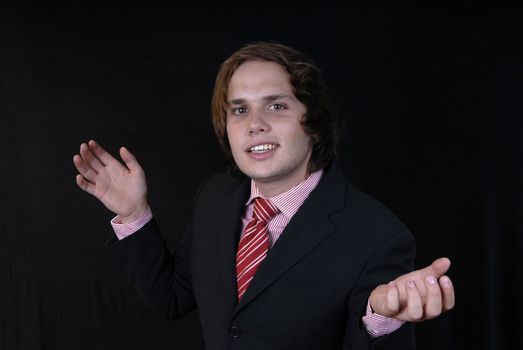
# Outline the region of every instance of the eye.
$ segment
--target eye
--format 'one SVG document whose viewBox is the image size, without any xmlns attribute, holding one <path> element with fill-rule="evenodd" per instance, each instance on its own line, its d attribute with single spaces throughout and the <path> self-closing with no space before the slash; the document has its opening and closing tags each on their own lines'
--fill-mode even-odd
<svg viewBox="0 0 523 350">
<path fill-rule="evenodd" d="M 231 109 L 233 115 L 240 115 L 246 112 L 247 111 L 245 107 L 241 106 L 233 108 L 232 107 L 232 111 Z"/>
<path fill-rule="evenodd" d="M 269 110 L 278 110 L 287 109 L 285 108 L 287 107 L 282 104 L 278 103 L 274 103 L 269 106 Z"/>
</svg>

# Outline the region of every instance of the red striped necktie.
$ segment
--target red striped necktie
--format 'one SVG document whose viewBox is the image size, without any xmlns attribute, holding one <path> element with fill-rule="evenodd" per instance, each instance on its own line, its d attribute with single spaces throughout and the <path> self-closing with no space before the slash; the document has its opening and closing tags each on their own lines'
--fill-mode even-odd
<svg viewBox="0 0 523 350">
<path fill-rule="evenodd" d="M 241 299 L 259 266 L 266 256 L 269 248 L 269 236 L 267 231 L 268 221 L 276 215 L 279 211 L 269 200 L 257 196 L 254 201 L 253 217 L 245 228 L 240 240 L 236 256 L 236 269 L 237 277 L 238 299 Z"/>
</svg>

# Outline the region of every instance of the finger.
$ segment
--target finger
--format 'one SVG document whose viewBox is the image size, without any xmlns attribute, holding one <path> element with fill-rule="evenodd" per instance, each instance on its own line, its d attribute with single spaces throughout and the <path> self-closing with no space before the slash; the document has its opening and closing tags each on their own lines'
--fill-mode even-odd
<svg viewBox="0 0 523 350">
<path fill-rule="evenodd" d="M 442 296 L 441 292 L 440 287 L 436 278 L 431 275 L 427 275 L 424 282 L 426 290 L 426 298 L 424 310 L 424 319 L 431 319 L 436 317 L 440 315 L 442 310 Z"/>
<path fill-rule="evenodd" d="M 80 173 L 82 177 L 83 177 L 88 181 L 92 183 L 96 183 L 97 172 L 92 169 L 83 159 L 80 155 L 76 155 L 73 157 L 73 161 L 75 165 L 75 166 Z"/>
<path fill-rule="evenodd" d="M 92 195 L 94 195 L 95 191 L 95 185 L 86 180 L 82 175 L 78 174 L 76 177 L 76 182 L 79 187 L 86 192 Z"/>
<path fill-rule="evenodd" d="M 426 288 L 424 282 L 424 274 L 423 276 L 424 269 L 422 270 L 418 270 L 401 276 L 394 280 L 396 284 L 400 294 L 400 298 L 407 299 L 407 290 L 406 286 L 407 286 L 406 282 L 409 280 L 413 280 L 415 283 L 423 303 L 425 299 L 426 293 Z"/>
<path fill-rule="evenodd" d="M 142 171 L 142 169 L 140 165 L 133 154 L 125 147 L 121 147 L 120 150 L 120 155 L 122 159 L 127 167 L 131 172 L 135 171 Z"/>
<path fill-rule="evenodd" d="M 407 314 L 410 321 L 417 321 L 422 319 L 423 313 L 423 309 L 420 295 L 415 283 L 413 280 L 409 280 L 406 282 L 407 298 Z"/>
<path fill-rule="evenodd" d="M 432 264 L 423 269 L 417 271 L 420 271 L 422 276 L 432 275 L 438 278 L 443 275 L 449 270 L 451 263 L 449 259 L 445 257 L 444 257 L 436 259 L 432 263 Z"/>
<path fill-rule="evenodd" d="M 98 173 L 104 166 L 95 156 L 91 151 L 88 145 L 84 143 L 82 143 L 80 147 L 80 154 L 84 162 L 88 164 L 92 169 Z"/>
<path fill-rule="evenodd" d="M 398 313 L 400 308 L 400 302 L 399 291 L 397 285 L 393 282 L 389 282 L 386 296 L 387 300 L 387 307 L 388 315 L 394 315 Z"/>
<path fill-rule="evenodd" d="M 90 140 L 88 144 L 90 149 L 103 165 L 108 166 L 115 166 L 120 165 L 121 167 L 121 163 L 117 160 L 104 149 L 95 141 L 94 140 Z"/>
<path fill-rule="evenodd" d="M 423 275 L 418 275 L 414 277 L 416 278 L 412 278 L 415 282 L 421 299 L 422 305 L 425 305 L 426 301 L 427 293 L 428 293 L 427 288 L 425 281 L 425 276 Z"/>
<path fill-rule="evenodd" d="M 447 311 L 453 308 L 455 304 L 455 294 L 453 285 L 451 279 L 447 276 L 442 276 L 439 281 L 440 286 L 442 291 L 442 307 L 444 311 Z"/>
</svg>

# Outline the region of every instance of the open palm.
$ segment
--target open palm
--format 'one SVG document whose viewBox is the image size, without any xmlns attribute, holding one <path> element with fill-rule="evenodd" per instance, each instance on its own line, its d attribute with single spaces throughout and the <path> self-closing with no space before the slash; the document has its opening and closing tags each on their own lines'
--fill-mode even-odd
<svg viewBox="0 0 523 350">
<path fill-rule="evenodd" d="M 454 289 L 451 281 L 449 277 L 445 275 L 450 266 L 450 260 L 444 257 L 435 260 L 432 264 L 424 268 L 400 276 L 387 284 L 378 286 L 371 294 L 370 301 L 371 307 L 375 313 L 400 320 L 405 321 L 418 322 L 434 318 L 454 307 L 455 301 Z"/>
<path fill-rule="evenodd" d="M 87 143 L 80 144 L 80 154 L 73 156 L 73 161 L 79 173 L 75 179 L 79 187 L 97 198 L 110 210 L 119 216 L 123 222 L 130 222 L 139 218 L 144 214 L 148 207 L 146 198 L 147 192 L 147 186 L 144 172 L 134 156 L 124 146 L 120 150 L 120 155 L 125 164 L 123 164 L 107 152 L 99 145 L 93 139 Z"/>
</svg>

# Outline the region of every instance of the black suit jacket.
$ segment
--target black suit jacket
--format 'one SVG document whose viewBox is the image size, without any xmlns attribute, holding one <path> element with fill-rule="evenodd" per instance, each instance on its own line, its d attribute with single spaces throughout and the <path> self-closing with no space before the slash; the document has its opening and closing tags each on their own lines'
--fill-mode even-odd
<svg viewBox="0 0 523 350">
<path fill-rule="evenodd" d="M 202 184 L 195 199 L 193 219 L 186 234 L 173 254 L 167 249 L 154 220 L 134 234 L 120 241 L 113 238 L 107 245 L 108 251 L 132 280 L 143 299 L 155 313 L 167 319 L 179 318 L 197 306 L 207 349 L 264 349 L 411 349 L 415 348 L 412 324 L 406 324 L 390 335 L 371 340 L 361 322 L 370 292 L 377 286 L 413 269 L 415 245 L 413 238 L 405 226 L 387 209 L 349 183 L 336 163 L 326 170 L 322 179 L 292 219 L 261 265 L 240 303 L 236 296 L 235 255 L 241 228 L 241 218 L 250 189 L 250 179 L 238 180 L 223 174 L 215 175 Z"/>
</svg>

